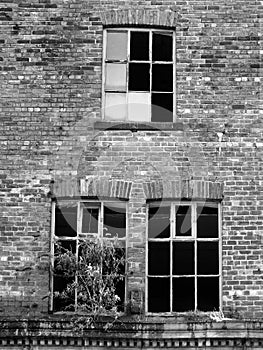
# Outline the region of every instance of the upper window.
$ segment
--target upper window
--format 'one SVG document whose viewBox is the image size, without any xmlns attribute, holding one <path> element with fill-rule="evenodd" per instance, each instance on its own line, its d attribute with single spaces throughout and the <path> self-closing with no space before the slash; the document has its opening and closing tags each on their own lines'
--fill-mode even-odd
<svg viewBox="0 0 263 350">
<path fill-rule="evenodd" d="M 52 250 L 54 258 L 52 263 L 54 268 L 51 285 L 52 291 L 51 309 L 54 311 L 77 310 L 85 298 L 86 305 L 89 305 L 89 298 L 96 299 L 96 271 L 98 270 L 102 278 L 97 279 L 100 284 L 105 282 L 104 289 L 108 288 L 107 282 L 110 272 L 109 266 L 113 263 L 106 260 L 109 250 L 106 251 L 105 259 L 103 262 L 101 257 L 96 255 L 96 250 L 84 256 L 83 243 L 91 242 L 90 249 L 97 249 L 98 255 L 100 251 L 100 247 L 94 245 L 94 242 L 99 242 L 106 247 L 114 243 L 114 247 L 113 256 L 108 258 L 116 260 L 125 259 L 126 243 L 126 203 L 122 202 L 105 202 L 101 203 L 95 202 L 62 201 L 53 205 L 52 234 Z M 118 302 L 118 309 L 123 311 L 125 295 L 125 263 L 118 265 L 118 280 L 114 286 Z M 85 281 L 86 284 L 84 292 L 81 282 L 83 282 L 83 271 L 94 272 L 94 276 L 90 274 L 89 280 Z M 77 263 L 78 268 L 72 266 L 69 262 L 68 255 L 66 262 L 63 254 L 65 252 L 74 258 Z M 60 268 L 56 265 L 60 264 L 62 259 L 63 267 Z M 65 262 L 67 267 L 67 271 L 65 271 Z M 91 283 L 93 288 L 89 290 Z M 83 270 L 84 261 L 86 265 Z M 89 257 L 90 261 L 86 261 Z M 101 289 L 101 285 L 97 286 Z"/>
<path fill-rule="evenodd" d="M 147 311 L 153 313 L 159 312 L 164 313 L 195 311 L 210 311 L 219 310 L 220 306 L 220 229 L 218 212 L 219 208 L 217 204 L 199 203 L 170 203 L 164 204 L 154 203 L 149 206 L 148 211 L 147 286 Z"/>
<path fill-rule="evenodd" d="M 173 31 L 145 29 L 107 29 L 105 33 L 104 68 L 104 80 L 103 103 L 104 119 L 108 120 L 117 121 L 123 120 L 130 121 L 155 122 L 173 122 L 174 118 L 175 104 L 175 36 Z"/>
</svg>

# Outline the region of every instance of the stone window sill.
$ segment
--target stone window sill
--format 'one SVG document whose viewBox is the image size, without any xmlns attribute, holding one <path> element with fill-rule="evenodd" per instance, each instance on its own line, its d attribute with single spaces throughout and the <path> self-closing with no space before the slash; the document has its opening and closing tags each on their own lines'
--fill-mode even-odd
<svg viewBox="0 0 263 350">
<path fill-rule="evenodd" d="M 151 122 L 147 123 L 139 122 L 116 122 L 102 121 L 98 121 L 94 123 L 94 129 L 97 130 L 129 130 L 133 132 L 141 131 L 157 131 L 161 130 L 178 131 L 184 131 L 184 128 L 183 123 L 178 122 L 174 123 L 170 123 L 168 122 L 164 123 L 158 122 Z"/>
</svg>

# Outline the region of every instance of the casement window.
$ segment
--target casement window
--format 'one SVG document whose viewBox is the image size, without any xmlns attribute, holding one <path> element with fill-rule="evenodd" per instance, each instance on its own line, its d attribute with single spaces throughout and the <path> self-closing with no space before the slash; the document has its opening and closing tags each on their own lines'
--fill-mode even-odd
<svg viewBox="0 0 263 350">
<path fill-rule="evenodd" d="M 129 29 L 118 28 L 104 30 L 104 67 L 103 74 L 104 78 L 103 91 L 103 111 L 105 120 L 116 121 L 159 122 L 173 122 L 175 111 L 175 33 L 169 30 L 139 29 Z"/>
<path fill-rule="evenodd" d="M 106 244 L 117 240 L 118 246 L 115 253 L 120 256 L 125 256 L 126 252 L 126 203 L 120 201 L 112 202 L 101 202 L 101 203 L 89 201 L 61 201 L 57 203 L 53 202 L 52 213 L 52 232 L 51 249 L 53 257 L 56 256 L 56 250 L 58 246 L 63 250 L 71 251 L 76 257 L 77 262 L 81 254 L 81 242 L 86 241 L 94 241 L 98 239 L 102 242 Z M 78 295 L 77 290 L 72 292 L 71 300 L 54 297 L 58 291 L 60 293 L 67 287 L 68 283 L 77 278 L 73 276 L 67 280 L 63 275 L 51 274 L 51 291 L 52 289 L 51 311 L 61 311 L 66 309 L 69 304 L 73 305 L 73 310 L 76 309 Z M 120 273 L 123 274 L 123 278 L 116 286 L 116 292 L 120 300 L 119 301 L 120 310 L 122 310 L 125 298 L 125 266 L 123 266 Z M 54 257 L 52 264 L 54 268 Z"/>
<path fill-rule="evenodd" d="M 196 311 L 210 311 L 219 310 L 220 306 L 221 271 L 220 260 L 220 205 L 215 203 L 178 203 L 150 203 L 148 209 L 147 283 L 146 312 L 151 313 L 166 313 Z"/>
</svg>

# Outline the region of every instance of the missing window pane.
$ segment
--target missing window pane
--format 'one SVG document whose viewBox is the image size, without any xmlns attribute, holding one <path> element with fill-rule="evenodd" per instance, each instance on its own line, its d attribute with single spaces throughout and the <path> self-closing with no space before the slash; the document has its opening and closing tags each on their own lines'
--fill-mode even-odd
<svg viewBox="0 0 263 350">
<path fill-rule="evenodd" d="M 190 311 L 195 309 L 195 292 L 194 294 L 195 287 L 194 278 L 186 278 L 183 277 L 179 278 L 173 278 L 173 311 L 176 312 L 183 312 Z"/>
<path fill-rule="evenodd" d="M 173 122 L 173 94 L 156 93 L 152 93 L 152 122 Z"/>
<path fill-rule="evenodd" d="M 218 236 L 218 208 L 210 207 L 198 207 L 197 210 L 197 237 L 200 238 L 217 238 Z"/>
<path fill-rule="evenodd" d="M 158 275 L 160 276 L 165 275 L 169 275 L 170 271 L 170 243 L 168 242 L 149 242 L 148 245 L 148 274 L 151 275 Z"/>
<path fill-rule="evenodd" d="M 174 242 L 173 245 L 173 274 L 176 275 L 192 275 L 195 273 L 194 264 L 194 242 Z"/>
<path fill-rule="evenodd" d="M 130 45 L 130 59 L 133 60 L 149 60 L 149 33 L 147 32 L 131 32 Z"/>
<path fill-rule="evenodd" d="M 189 206 L 180 206 L 176 207 L 176 236 L 191 236 L 191 207 Z"/>
<path fill-rule="evenodd" d="M 150 238 L 169 238 L 170 236 L 170 206 L 166 206 L 166 207 L 162 206 L 164 207 L 150 207 L 149 210 L 148 232 L 149 239 Z"/>
<path fill-rule="evenodd" d="M 123 120 L 127 119 L 126 93 L 106 93 L 105 96 L 105 119 L 118 121 L 119 120 Z"/>
<path fill-rule="evenodd" d="M 197 242 L 197 273 L 200 275 L 206 275 L 213 274 L 215 275 L 219 273 L 219 257 L 218 246 L 218 242 Z"/>
<path fill-rule="evenodd" d="M 82 232 L 85 233 L 98 233 L 98 221 L 99 209 L 97 208 L 92 208 L 86 207 L 85 204 L 83 208 L 82 223 Z"/>
<path fill-rule="evenodd" d="M 152 69 L 152 89 L 153 91 L 172 92 L 173 90 L 173 65 L 171 64 L 153 64 Z"/>
<path fill-rule="evenodd" d="M 149 91 L 150 89 L 150 64 L 146 63 L 130 63 L 129 66 L 129 91 Z"/>
<path fill-rule="evenodd" d="M 198 310 L 203 311 L 218 311 L 219 309 L 219 278 L 217 277 L 200 277 L 198 278 L 197 279 L 197 306 Z"/>
<path fill-rule="evenodd" d="M 119 206 L 114 206 L 106 205 L 108 206 L 104 206 L 104 226 L 103 233 L 104 237 L 112 238 L 115 237 L 121 238 L 125 237 L 126 233 L 126 211 L 125 207 Z"/>
<path fill-rule="evenodd" d="M 127 51 L 128 33 L 126 32 L 107 32 L 107 38 L 106 59 L 109 60 L 126 60 L 127 58 Z"/>
<path fill-rule="evenodd" d="M 148 311 L 151 312 L 169 312 L 170 310 L 170 282 L 169 278 L 148 278 Z"/>
<path fill-rule="evenodd" d="M 77 206 L 62 206 L 60 207 L 56 207 L 55 214 L 55 235 L 58 236 L 62 236 L 73 237 L 77 235 Z"/>
<path fill-rule="evenodd" d="M 106 66 L 106 75 L 105 90 L 120 91 L 126 91 L 126 68 L 127 68 L 126 64 L 107 63 Z"/>
<path fill-rule="evenodd" d="M 153 61 L 172 61 L 173 59 L 173 38 L 172 33 L 153 33 L 152 44 L 152 53 Z"/>
</svg>

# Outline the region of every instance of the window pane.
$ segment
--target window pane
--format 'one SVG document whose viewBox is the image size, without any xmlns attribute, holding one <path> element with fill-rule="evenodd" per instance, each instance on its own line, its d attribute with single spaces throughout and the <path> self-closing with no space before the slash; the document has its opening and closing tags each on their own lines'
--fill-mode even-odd
<svg viewBox="0 0 263 350">
<path fill-rule="evenodd" d="M 198 207 L 197 210 L 197 237 L 200 238 L 214 238 L 218 237 L 218 208 L 208 207 Z"/>
<path fill-rule="evenodd" d="M 148 278 L 148 311 L 151 312 L 169 312 L 170 310 L 170 282 L 169 278 Z"/>
<path fill-rule="evenodd" d="M 149 91 L 150 89 L 150 64 L 146 63 L 130 63 L 129 66 L 129 90 L 132 91 Z"/>
<path fill-rule="evenodd" d="M 61 251 L 62 254 L 67 252 L 68 251 L 73 253 L 74 255 L 76 252 L 76 241 L 70 240 L 60 240 L 59 242 L 58 240 L 58 245 L 55 245 L 55 255 L 56 255 Z M 59 248 L 60 246 L 60 249 Z"/>
<path fill-rule="evenodd" d="M 168 206 L 163 206 L 159 207 L 150 207 L 149 210 L 148 232 L 149 239 L 150 238 L 169 238 L 170 236 L 170 207 Z"/>
<path fill-rule="evenodd" d="M 219 310 L 219 278 L 217 277 L 199 277 L 197 280 L 197 306 L 198 310 L 203 311 L 210 311 Z"/>
<path fill-rule="evenodd" d="M 111 60 L 123 60 L 127 59 L 127 48 L 128 36 L 127 32 L 107 32 L 107 42 L 106 55 L 106 59 Z"/>
<path fill-rule="evenodd" d="M 219 273 L 219 261 L 218 242 L 197 242 L 197 273 L 202 275 L 217 274 Z"/>
<path fill-rule="evenodd" d="M 173 90 L 173 65 L 171 64 L 153 64 L 152 69 L 152 90 L 155 91 L 172 92 Z"/>
<path fill-rule="evenodd" d="M 170 243 L 168 242 L 159 242 L 157 243 L 153 242 L 149 242 L 148 245 L 148 274 L 151 275 L 169 275 L 170 273 Z"/>
<path fill-rule="evenodd" d="M 130 59 L 133 60 L 149 60 L 149 33 L 147 32 L 131 32 L 130 45 Z"/>
<path fill-rule="evenodd" d="M 150 97 L 150 93 L 128 93 L 128 119 L 134 121 L 147 121 L 147 122 L 151 121 L 150 112 L 151 112 Z"/>
<path fill-rule="evenodd" d="M 126 91 L 126 64 L 121 64 L 107 63 L 106 66 L 106 75 L 105 90 L 124 91 Z"/>
<path fill-rule="evenodd" d="M 174 242 L 173 245 L 173 275 L 193 275 L 194 273 L 194 242 Z"/>
<path fill-rule="evenodd" d="M 123 278 L 117 282 L 116 281 L 115 288 L 116 288 L 115 291 L 116 295 L 121 299 L 117 302 L 117 309 L 119 312 L 124 311 L 125 292 L 125 278 L 123 275 Z"/>
<path fill-rule="evenodd" d="M 191 207 L 189 206 L 180 206 L 176 207 L 176 236 L 191 236 Z"/>
<path fill-rule="evenodd" d="M 152 93 L 152 122 L 173 122 L 173 94 L 156 93 Z"/>
<path fill-rule="evenodd" d="M 98 233 L 98 221 L 99 209 L 97 208 L 90 208 L 86 206 L 84 203 L 82 218 L 82 232 L 85 233 Z"/>
<path fill-rule="evenodd" d="M 77 207 L 76 205 L 72 206 L 68 206 L 64 206 L 56 207 L 55 212 L 55 235 L 58 236 L 65 236 L 72 237 L 77 235 Z"/>
<path fill-rule="evenodd" d="M 126 94 L 124 93 L 106 93 L 105 96 L 105 119 L 110 120 L 125 120 L 127 117 L 126 98 Z"/>
<path fill-rule="evenodd" d="M 104 228 L 103 233 L 104 237 L 109 237 L 107 238 L 116 237 L 125 237 L 126 231 L 126 208 L 122 206 L 114 205 L 107 204 L 107 207 L 105 204 L 104 209 Z"/>
<path fill-rule="evenodd" d="M 173 311 L 178 312 L 183 312 L 193 310 L 195 309 L 195 299 L 194 301 L 195 296 L 194 289 L 195 287 L 194 278 L 187 278 L 181 277 L 183 278 L 173 278 Z"/>
<path fill-rule="evenodd" d="M 173 38 L 172 33 L 153 33 L 152 44 L 152 56 L 153 61 L 172 61 L 173 59 Z"/>
</svg>

